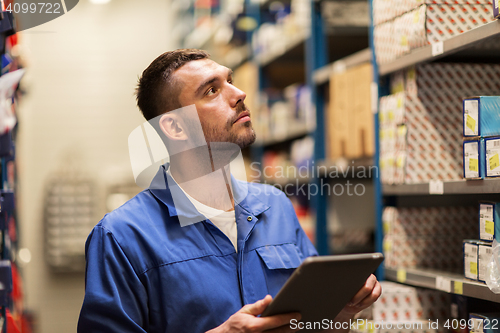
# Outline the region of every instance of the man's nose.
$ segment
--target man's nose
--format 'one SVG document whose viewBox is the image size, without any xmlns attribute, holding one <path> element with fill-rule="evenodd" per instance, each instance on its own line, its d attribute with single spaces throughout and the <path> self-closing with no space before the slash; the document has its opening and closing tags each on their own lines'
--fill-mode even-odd
<svg viewBox="0 0 500 333">
<path fill-rule="evenodd" d="M 232 107 L 236 107 L 240 102 L 243 103 L 246 97 L 246 93 L 235 86 L 234 85 L 230 85 L 231 89 L 231 98 L 230 102 Z"/>
</svg>

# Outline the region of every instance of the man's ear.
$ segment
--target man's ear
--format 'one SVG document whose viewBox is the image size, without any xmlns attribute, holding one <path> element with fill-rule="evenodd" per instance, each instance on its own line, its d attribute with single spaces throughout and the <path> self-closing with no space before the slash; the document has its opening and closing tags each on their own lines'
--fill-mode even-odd
<svg viewBox="0 0 500 333">
<path fill-rule="evenodd" d="M 188 139 L 187 133 L 183 123 L 178 115 L 173 112 L 168 112 L 161 116 L 159 123 L 160 127 L 162 131 L 168 139 L 178 141 L 184 141 Z"/>
</svg>

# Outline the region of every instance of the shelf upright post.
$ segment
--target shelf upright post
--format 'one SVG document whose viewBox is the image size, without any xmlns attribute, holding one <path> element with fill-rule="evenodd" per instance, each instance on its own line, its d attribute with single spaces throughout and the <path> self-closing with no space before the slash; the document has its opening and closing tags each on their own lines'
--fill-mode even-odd
<svg viewBox="0 0 500 333">
<path fill-rule="evenodd" d="M 324 90 L 314 83 L 313 78 L 313 72 L 317 69 L 326 65 L 328 54 L 327 40 L 325 36 L 325 31 L 321 14 L 321 1 L 317 0 L 311 0 L 311 31 L 310 36 L 306 42 L 305 52 L 306 66 L 306 76 L 307 84 L 311 90 L 311 94 L 312 102 L 316 110 L 316 129 L 314 133 L 314 138 L 315 142 L 314 149 L 314 160 L 313 168 L 316 168 L 320 161 L 325 160 L 325 140 L 324 115 L 325 95 Z M 318 194 L 312 198 L 311 203 L 316 215 L 316 247 L 320 255 L 326 255 L 330 254 L 329 245 L 329 239 L 327 229 L 327 201 L 328 197 L 322 191 L 322 178 L 313 171 L 314 178 L 311 180 L 318 190 Z"/>
<path fill-rule="evenodd" d="M 374 234 L 375 238 L 375 250 L 379 252 L 383 252 L 383 232 L 382 213 L 383 209 L 382 188 L 380 178 L 380 168 L 379 121 L 379 116 L 378 112 L 379 105 L 378 100 L 379 96 L 387 90 L 380 86 L 380 79 L 375 50 L 374 39 L 373 6 L 373 0 L 369 0 L 370 25 L 369 28 L 369 43 L 372 54 L 373 78 L 373 87 L 372 91 L 374 102 L 376 98 L 376 105 L 372 106 L 374 110 L 374 122 L 375 148 L 374 163 L 377 173 L 373 176 L 374 188 L 375 220 L 375 230 Z M 383 264 L 377 268 L 376 274 L 379 280 L 385 280 L 385 270 Z"/>
</svg>

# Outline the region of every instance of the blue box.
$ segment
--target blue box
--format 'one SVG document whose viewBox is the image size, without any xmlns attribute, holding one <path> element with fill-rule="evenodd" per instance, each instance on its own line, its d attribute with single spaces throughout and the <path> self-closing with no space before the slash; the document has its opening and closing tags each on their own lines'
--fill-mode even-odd
<svg viewBox="0 0 500 333">
<path fill-rule="evenodd" d="M 486 177 L 500 177 L 500 137 L 491 137 L 489 138 L 484 138 L 485 146 L 485 158 L 484 162 L 486 166 Z"/>
<path fill-rule="evenodd" d="M 4 307 L 9 306 L 10 302 L 10 294 L 12 291 L 12 277 L 11 262 L 8 260 L 1 260 L 0 263 L 0 306 Z"/>
<path fill-rule="evenodd" d="M 478 139 L 476 140 L 468 140 L 463 142 L 463 174 L 465 179 L 484 179 L 486 175 L 486 167 L 485 163 L 486 159 L 485 152 L 485 143 L 484 139 Z"/>
<path fill-rule="evenodd" d="M 479 332 L 488 333 L 499 332 L 500 324 L 500 313 L 470 313 L 469 318 L 471 321 L 470 323 L 474 325 L 470 330 L 470 332 Z"/>
<path fill-rule="evenodd" d="M 463 100 L 463 133 L 464 137 L 486 137 L 500 135 L 500 96 L 481 96 L 477 97 L 471 97 Z"/>
</svg>

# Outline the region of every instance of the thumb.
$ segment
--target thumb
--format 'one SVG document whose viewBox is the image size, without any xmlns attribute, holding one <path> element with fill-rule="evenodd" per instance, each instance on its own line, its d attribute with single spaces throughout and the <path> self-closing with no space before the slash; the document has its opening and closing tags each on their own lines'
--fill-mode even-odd
<svg viewBox="0 0 500 333">
<path fill-rule="evenodd" d="M 261 314 L 271 302 L 273 298 L 269 295 L 268 295 L 263 299 L 258 301 L 252 304 L 249 304 L 245 306 L 241 309 L 241 312 L 250 314 L 256 316 Z"/>
</svg>

